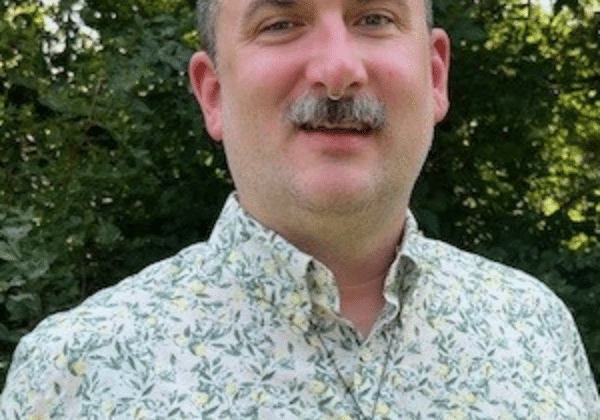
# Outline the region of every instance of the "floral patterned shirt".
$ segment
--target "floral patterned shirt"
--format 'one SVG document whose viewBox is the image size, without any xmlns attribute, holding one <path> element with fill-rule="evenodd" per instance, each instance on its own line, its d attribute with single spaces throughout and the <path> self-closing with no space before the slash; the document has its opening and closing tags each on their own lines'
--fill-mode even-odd
<svg viewBox="0 0 600 420">
<path fill-rule="evenodd" d="M 71 311 L 49 317 L 19 343 L 0 402 L 0 420 L 85 419 L 307 419 L 401 419 L 470 420 L 527 419 L 600 419 L 598 394 L 577 329 L 567 308 L 548 288 L 526 274 L 421 236 L 412 217 L 408 216 L 403 243 L 384 283 L 386 304 L 368 337 L 362 337 L 353 326 L 339 315 L 340 301 L 334 277 L 324 266 L 251 218 L 231 195 L 208 241 L 185 249 L 175 257 L 156 264 L 110 288 L 101 291 Z"/>
</svg>

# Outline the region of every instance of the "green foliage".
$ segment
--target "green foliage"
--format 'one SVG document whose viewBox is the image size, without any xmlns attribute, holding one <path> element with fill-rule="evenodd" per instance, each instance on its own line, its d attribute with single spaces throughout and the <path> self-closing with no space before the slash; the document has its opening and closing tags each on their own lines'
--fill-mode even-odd
<svg viewBox="0 0 600 420">
<path fill-rule="evenodd" d="M 186 77 L 187 61 L 197 46 L 192 0 L 128 0 L 117 4 L 88 0 L 78 14 L 99 36 L 78 25 L 76 0 L 63 0 L 57 7 L 45 8 L 38 1 L 4 0 L 0 6 L 0 389 L 15 344 L 45 316 L 74 306 L 87 296 L 192 243 L 206 238 L 230 187 L 222 153 L 203 133 L 198 109 L 193 103 Z M 435 145 L 416 190 L 412 208 L 428 234 L 528 271 L 547 283 L 571 308 L 584 339 L 596 377 L 600 379 L 600 318 L 595 315 L 600 297 L 600 65 L 598 29 L 585 0 L 557 3 L 557 13 L 550 15 L 533 6 L 514 0 L 485 0 L 480 2 L 439 0 L 435 2 L 437 21 L 448 29 L 454 42 L 451 90 L 452 112 L 439 128 Z M 46 16 L 61 24 L 55 32 L 44 24 Z"/>
</svg>

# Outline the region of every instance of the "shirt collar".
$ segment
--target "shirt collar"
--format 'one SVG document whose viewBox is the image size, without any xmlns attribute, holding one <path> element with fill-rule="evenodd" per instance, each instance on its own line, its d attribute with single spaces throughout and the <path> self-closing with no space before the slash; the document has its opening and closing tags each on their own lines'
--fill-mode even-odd
<svg viewBox="0 0 600 420">
<path fill-rule="evenodd" d="M 219 250 L 219 255 L 224 255 L 223 266 L 227 266 L 231 271 L 248 297 L 264 306 L 272 308 L 275 312 L 304 332 L 308 331 L 312 313 L 317 308 L 337 314 L 340 309 L 339 291 L 332 273 L 321 263 L 313 257 L 301 251 L 277 233 L 263 226 L 241 207 L 234 192 L 228 198 L 208 242 Z M 412 285 L 406 283 L 406 279 L 413 278 L 417 270 L 415 259 L 410 255 L 414 253 L 413 244 L 419 229 L 413 216 L 409 211 L 405 224 L 402 240 L 395 259 L 390 268 L 384 284 L 384 296 L 389 304 L 387 317 L 394 317 L 400 309 L 401 297 L 406 295 Z"/>
</svg>

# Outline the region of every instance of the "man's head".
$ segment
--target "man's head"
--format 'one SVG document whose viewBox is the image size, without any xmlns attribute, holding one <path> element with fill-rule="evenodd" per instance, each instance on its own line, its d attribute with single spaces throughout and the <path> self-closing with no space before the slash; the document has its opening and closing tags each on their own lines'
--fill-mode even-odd
<svg viewBox="0 0 600 420">
<path fill-rule="evenodd" d="M 214 139 L 223 143 L 229 167 L 242 205 L 255 217 L 268 226 L 284 231 L 283 225 L 293 222 L 298 214 L 364 214 L 368 208 L 402 219 L 415 181 L 429 149 L 435 123 L 441 120 L 447 111 L 447 87 L 449 39 L 443 30 L 429 27 L 427 21 L 428 11 L 423 0 L 219 0 L 218 13 L 213 9 L 215 50 L 218 55 L 218 66 L 205 51 L 196 53 L 190 63 L 190 76 L 193 90 L 202 108 L 206 128 Z"/>
</svg>

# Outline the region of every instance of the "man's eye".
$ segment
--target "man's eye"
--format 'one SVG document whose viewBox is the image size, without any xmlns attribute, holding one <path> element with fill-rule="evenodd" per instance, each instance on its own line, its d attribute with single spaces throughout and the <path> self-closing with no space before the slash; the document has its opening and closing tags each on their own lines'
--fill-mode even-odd
<svg viewBox="0 0 600 420">
<path fill-rule="evenodd" d="M 277 32 L 286 31 L 292 29 L 296 26 L 297 26 L 294 22 L 290 21 L 277 21 L 266 26 L 261 29 L 261 32 Z"/>
<path fill-rule="evenodd" d="M 393 20 L 389 17 L 385 15 L 379 14 L 369 14 L 362 17 L 359 21 L 359 25 L 368 26 L 373 26 L 378 27 L 388 25 L 393 23 Z"/>
</svg>

